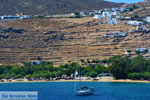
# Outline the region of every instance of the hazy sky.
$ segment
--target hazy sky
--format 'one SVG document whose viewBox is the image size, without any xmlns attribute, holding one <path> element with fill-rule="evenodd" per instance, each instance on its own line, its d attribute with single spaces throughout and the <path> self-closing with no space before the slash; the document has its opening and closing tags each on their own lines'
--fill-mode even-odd
<svg viewBox="0 0 150 100">
<path fill-rule="evenodd" d="M 121 3 L 119 2 L 130 3 L 135 3 L 140 2 L 145 0 L 105 0 L 107 1 L 116 2 Z"/>
</svg>

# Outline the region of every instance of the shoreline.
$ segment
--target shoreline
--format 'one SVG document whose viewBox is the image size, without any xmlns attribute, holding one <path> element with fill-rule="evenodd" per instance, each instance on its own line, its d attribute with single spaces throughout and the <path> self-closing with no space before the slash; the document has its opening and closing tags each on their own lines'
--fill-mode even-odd
<svg viewBox="0 0 150 100">
<path fill-rule="evenodd" d="M 150 81 L 146 80 L 132 80 L 128 79 L 124 80 L 122 79 L 118 80 L 110 79 L 102 79 L 98 80 L 82 80 L 82 82 L 114 82 L 118 83 L 116 82 L 125 83 L 150 83 Z M 18 81 L 14 80 L 10 82 L 0 82 L 0 84 L 3 83 L 30 83 L 34 82 L 32 83 L 41 82 L 78 82 L 81 80 L 50 80 L 48 81 L 44 80 L 30 81 L 25 80 L 27 81 Z"/>
</svg>

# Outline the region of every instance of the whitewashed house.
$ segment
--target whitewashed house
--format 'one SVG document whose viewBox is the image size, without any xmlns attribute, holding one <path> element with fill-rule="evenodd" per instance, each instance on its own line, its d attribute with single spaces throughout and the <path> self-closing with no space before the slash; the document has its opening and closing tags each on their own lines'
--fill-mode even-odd
<svg viewBox="0 0 150 100">
<path fill-rule="evenodd" d="M 114 11 L 117 11 L 117 8 L 113 8 L 110 10 Z"/>
<path fill-rule="evenodd" d="M 127 21 L 126 24 L 130 25 L 139 26 L 137 25 L 142 25 L 144 23 L 140 21 L 134 21 L 130 20 L 132 21 Z"/>
<path fill-rule="evenodd" d="M 90 15 L 95 15 L 95 12 L 94 11 L 90 11 L 89 14 Z"/>
<path fill-rule="evenodd" d="M 146 26 L 144 25 L 140 25 L 136 27 L 136 31 L 144 31 L 146 28 Z"/>
<path fill-rule="evenodd" d="M 113 14 L 113 12 L 109 11 L 104 11 L 102 14 L 103 18 L 104 17 L 112 16 Z"/>
<path fill-rule="evenodd" d="M 103 19 L 102 18 L 102 16 L 97 14 L 92 18 L 99 20 Z"/>
<path fill-rule="evenodd" d="M 28 15 L 24 15 L 22 16 L 24 19 L 28 19 L 33 17 L 29 15 Z"/>
<path fill-rule="evenodd" d="M 112 20 L 111 16 L 108 16 L 107 19 L 107 24 L 112 24 Z"/>
<path fill-rule="evenodd" d="M 111 24 L 116 25 L 118 24 L 118 20 L 116 18 L 112 18 L 112 16 L 108 16 L 107 19 L 107 24 Z"/>
<path fill-rule="evenodd" d="M 108 16 L 108 12 L 104 11 L 102 14 L 103 17 L 107 17 Z"/>
<path fill-rule="evenodd" d="M 111 11 L 111 9 L 109 8 L 105 8 L 104 11 Z"/>
<path fill-rule="evenodd" d="M 82 17 L 86 16 L 85 12 L 80 12 L 80 16 L 84 16 Z"/>
<path fill-rule="evenodd" d="M 121 7 L 120 10 L 120 12 L 122 12 L 126 11 L 126 8 Z"/>
<path fill-rule="evenodd" d="M 115 17 L 118 19 L 124 20 L 122 19 L 124 19 L 124 16 L 119 16 L 119 15 Z"/>
<path fill-rule="evenodd" d="M 119 15 L 119 12 L 115 11 L 111 13 L 113 14 L 112 15 L 116 16 Z"/>
<path fill-rule="evenodd" d="M 131 17 L 124 17 L 124 20 L 131 20 Z"/>
<path fill-rule="evenodd" d="M 149 23 L 150 23 L 150 16 L 146 17 L 146 22 Z"/>
<path fill-rule="evenodd" d="M 102 14 L 102 10 L 98 10 L 98 14 Z"/>
<path fill-rule="evenodd" d="M 118 24 L 118 20 L 116 18 L 112 18 L 112 23 L 113 25 L 117 25 Z"/>
</svg>

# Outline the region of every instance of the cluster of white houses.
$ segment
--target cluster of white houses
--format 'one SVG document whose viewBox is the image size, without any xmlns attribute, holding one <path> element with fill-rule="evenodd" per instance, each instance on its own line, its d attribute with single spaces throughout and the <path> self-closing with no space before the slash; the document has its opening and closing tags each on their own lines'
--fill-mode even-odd
<svg viewBox="0 0 150 100">
<path fill-rule="evenodd" d="M 94 15 L 93 19 L 94 18 L 98 20 L 101 20 L 102 18 L 106 18 L 107 20 L 106 24 L 111 24 L 115 25 L 119 24 L 118 19 L 121 18 L 120 13 L 125 11 L 127 9 L 125 8 L 113 8 L 111 9 L 98 10 L 94 10 L 94 11 L 89 13 L 89 14 L 93 14 Z M 99 24 L 101 24 L 100 22 Z"/>
<path fill-rule="evenodd" d="M 114 8 L 110 9 L 108 8 L 107 10 L 107 8 L 103 10 L 94 10 L 88 13 L 90 15 L 94 15 L 93 19 L 94 18 L 98 20 L 99 20 L 99 25 L 102 24 L 110 24 L 115 25 L 119 24 L 119 20 L 118 22 L 119 18 L 120 20 L 124 20 L 125 22 L 125 24 L 136 26 L 140 26 L 140 29 L 143 29 L 141 30 L 145 29 L 145 26 L 142 26 L 144 22 L 150 23 L 150 16 L 148 16 L 142 20 L 140 21 L 134 20 L 130 17 L 125 17 L 120 15 L 120 13 L 127 11 L 129 11 L 129 10 L 128 8 L 124 8 L 120 7 L 122 8 Z M 105 23 L 101 23 L 100 20 L 104 18 L 106 18 L 106 22 Z M 80 16 L 86 16 L 84 12 L 79 13 L 82 15 Z"/>
</svg>

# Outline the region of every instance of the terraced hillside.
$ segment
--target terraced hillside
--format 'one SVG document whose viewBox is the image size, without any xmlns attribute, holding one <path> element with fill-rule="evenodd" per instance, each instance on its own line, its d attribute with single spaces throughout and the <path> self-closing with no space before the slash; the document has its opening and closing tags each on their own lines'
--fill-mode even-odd
<svg viewBox="0 0 150 100">
<path fill-rule="evenodd" d="M 91 18 L 82 18 L 78 19 L 66 18 L 45 18 L 43 19 L 30 19 L 14 21 L 8 21 L 0 22 L 0 31 L 1 29 L 0 38 L 0 63 L 5 64 L 15 64 L 19 62 L 26 61 L 33 61 L 40 57 L 45 61 L 53 61 L 57 65 L 76 61 L 77 51 L 80 55 L 80 59 L 106 59 L 113 55 L 124 54 L 127 49 L 134 50 L 139 47 L 150 47 L 150 34 L 132 33 L 128 33 L 127 37 L 120 37 L 110 38 L 104 37 L 104 34 L 109 33 L 121 31 L 126 32 L 131 31 L 135 29 L 135 27 L 126 25 L 122 22 L 118 25 L 108 25 L 104 24 L 102 25 L 98 25 L 98 21 Z"/>
</svg>

